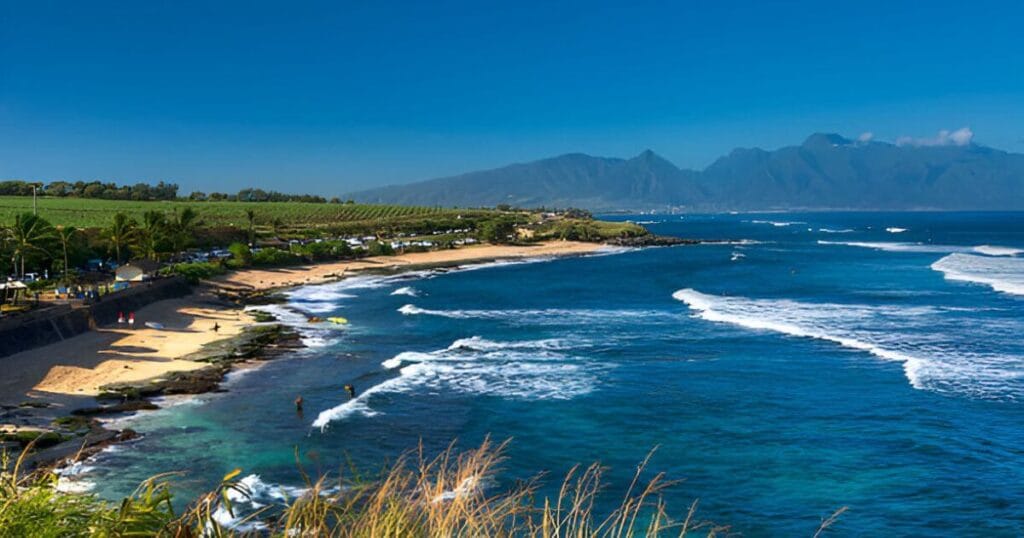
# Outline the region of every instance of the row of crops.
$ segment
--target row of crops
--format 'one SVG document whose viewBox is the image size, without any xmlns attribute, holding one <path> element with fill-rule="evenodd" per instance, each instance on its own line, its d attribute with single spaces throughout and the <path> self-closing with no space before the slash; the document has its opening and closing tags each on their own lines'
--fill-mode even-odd
<svg viewBox="0 0 1024 538">
<path fill-rule="evenodd" d="M 494 212 L 486 210 L 462 210 L 431 207 L 387 205 L 307 203 L 297 202 L 265 202 L 125 201 L 67 198 L 38 198 L 38 213 L 54 224 L 91 228 L 108 226 L 114 212 L 124 212 L 140 221 L 146 211 L 172 212 L 187 207 L 195 209 L 207 226 L 242 226 L 248 222 L 247 210 L 253 210 L 258 225 L 268 226 L 274 223 L 286 228 L 331 226 L 344 223 L 421 218 L 443 218 L 464 215 L 482 215 Z M 0 197 L 0 225 L 12 222 L 16 214 L 32 210 L 32 199 L 28 197 Z"/>
</svg>

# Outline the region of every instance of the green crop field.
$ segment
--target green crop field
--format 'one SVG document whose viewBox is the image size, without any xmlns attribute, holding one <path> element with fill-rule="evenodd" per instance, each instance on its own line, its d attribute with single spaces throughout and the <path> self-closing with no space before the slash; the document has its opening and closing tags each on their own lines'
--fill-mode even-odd
<svg viewBox="0 0 1024 538">
<path fill-rule="evenodd" d="M 123 211 L 139 221 L 146 211 L 154 210 L 168 212 L 190 207 L 197 211 L 205 226 L 229 226 L 241 228 L 247 226 L 246 210 L 251 209 L 255 212 L 257 225 L 268 226 L 278 218 L 282 227 L 288 229 L 327 227 L 352 223 L 397 222 L 415 219 L 448 218 L 459 216 L 484 216 L 496 214 L 491 210 L 469 210 L 408 206 L 289 202 L 137 201 L 126 201 L 95 199 L 39 197 L 38 202 L 38 214 L 55 225 L 69 225 L 84 228 L 109 227 L 113 214 Z M 16 214 L 32 210 L 32 197 L 0 196 L 0 225 L 11 224 Z"/>
</svg>

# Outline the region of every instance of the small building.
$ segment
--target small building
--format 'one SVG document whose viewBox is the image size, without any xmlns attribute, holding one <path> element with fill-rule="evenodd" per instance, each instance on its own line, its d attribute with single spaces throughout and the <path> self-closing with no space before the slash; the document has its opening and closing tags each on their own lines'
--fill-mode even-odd
<svg viewBox="0 0 1024 538">
<path fill-rule="evenodd" d="M 533 239 L 535 235 L 535 230 L 530 228 L 522 227 L 517 227 L 515 230 L 515 234 L 517 239 Z"/>
<path fill-rule="evenodd" d="M 140 282 L 154 278 L 160 267 L 160 263 L 150 260 L 136 260 L 128 263 L 117 268 L 115 272 L 115 280 L 123 282 Z"/>
</svg>

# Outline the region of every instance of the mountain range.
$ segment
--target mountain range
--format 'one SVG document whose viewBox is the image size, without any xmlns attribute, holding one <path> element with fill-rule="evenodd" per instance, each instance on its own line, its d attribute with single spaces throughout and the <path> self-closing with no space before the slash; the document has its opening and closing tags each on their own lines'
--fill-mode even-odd
<svg viewBox="0 0 1024 538">
<path fill-rule="evenodd" d="M 1024 210 L 1024 156 L 970 143 L 918 144 L 851 140 L 836 134 L 816 133 L 800 144 L 769 151 L 755 148 L 733 150 L 702 171 L 682 169 L 649 150 L 629 159 L 598 157 L 576 153 L 498 168 L 353 193 L 348 196 L 360 202 L 469 207 L 504 205 L 524 207 L 575 207 L 601 211 L 671 209 L 687 211 L 811 209 L 946 210 Z"/>
</svg>

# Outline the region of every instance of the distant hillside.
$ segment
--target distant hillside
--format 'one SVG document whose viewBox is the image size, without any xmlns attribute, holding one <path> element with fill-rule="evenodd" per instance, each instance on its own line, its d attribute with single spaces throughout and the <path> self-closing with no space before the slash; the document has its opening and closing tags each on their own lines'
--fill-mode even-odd
<svg viewBox="0 0 1024 538">
<path fill-rule="evenodd" d="M 930 209 L 969 210 L 1024 209 L 1024 156 L 973 144 L 921 146 L 852 141 L 835 134 L 814 134 L 801 145 L 774 150 L 736 149 L 701 172 L 681 169 L 649 150 L 629 160 L 572 154 L 494 169 L 353 193 L 349 196 L 361 202 L 472 207 L 505 204 L 527 207 L 580 207 L 598 210 L 665 209 L 671 207 L 693 210 L 735 210 L 818 208 L 849 209 Z"/>
</svg>

